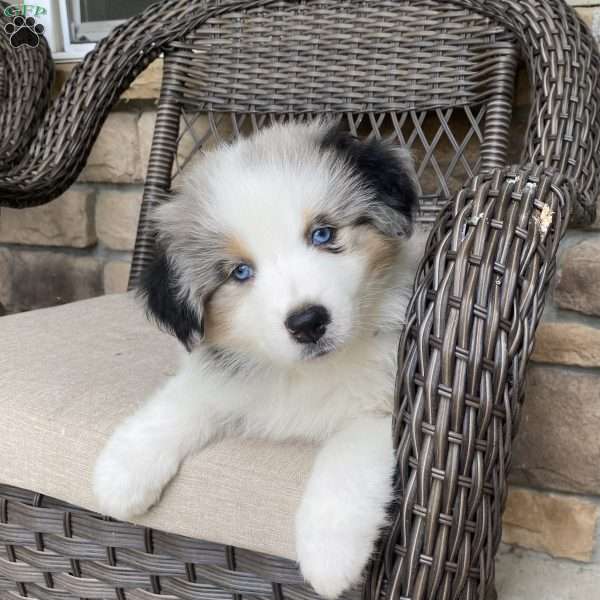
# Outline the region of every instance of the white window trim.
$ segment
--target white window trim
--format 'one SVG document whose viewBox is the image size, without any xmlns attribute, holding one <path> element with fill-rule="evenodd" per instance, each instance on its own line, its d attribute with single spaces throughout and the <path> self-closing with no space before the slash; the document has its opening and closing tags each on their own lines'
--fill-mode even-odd
<svg viewBox="0 0 600 600">
<path fill-rule="evenodd" d="M 67 8 L 67 0 L 35 0 L 36 6 L 42 7 L 46 10 L 46 14 L 35 17 L 45 27 L 44 35 L 49 45 L 54 62 L 70 62 L 80 60 L 90 51 L 94 49 L 96 44 L 71 44 L 68 33 L 69 29 L 69 24 Z M 16 5 L 18 0 L 13 0 Z"/>
<path fill-rule="evenodd" d="M 46 14 L 37 18 L 45 26 L 45 36 L 49 44 L 55 62 L 70 62 L 80 60 L 96 47 L 96 42 L 86 43 L 71 43 L 69 12 L 69 6 L 74 6 L 75 11 L 79 11 L 79 2 L 72 3 L 68 0 L 35 0 L 36 5 L 46 8 Z M 100 22 L 98 27 L 94 24 L 84 23 L 81 28 L 82 33 L 105 35 L 110 29 L 123 21 L 110 21 Z M 76 19 L 80 16 L 75 14 Z"/>
<path fill-rule="evenodd" d="M 68 3 L 69 0 L 58 0 L 58 10 L 59 14 L 62 39 L 62 50 L 57 51 L 54 55 L 55 60 L 70 60 L 83 58 L 86 54 L 95 48 L 96 43 L 72 43 L 70 35 L 70 25 Z M 79 7 L 77 2 L 74 3 L 76 12 L 79 13 Z M 80 14 L 75 14 L 75 18 L 80 20 Z"/>
<path fill-rule="evenodd" d="M 45 9 L 45 14 L 36 14 L 35 19 L 44 26 L 44 35 L 50 47 L 54 61 L 58 63 L 80 61 L 86 54 L 95 49 L 97 42 L 83 43 L 72 43 L 69 33 L 70 26 L 69 7 L 73 5 L 75 12 L 75 19 L 80 22 L 79 3 L 71 0 L 32 0 L 32 4 Z M 121 20 L 108 20 L 95 23 L 83 23 L 80 27 L 80 33 L 104 38 L 115 26 L 125 21 Z M 16 5 L 23 0 L 8 0 L 9 4 Z"/>
</svg>

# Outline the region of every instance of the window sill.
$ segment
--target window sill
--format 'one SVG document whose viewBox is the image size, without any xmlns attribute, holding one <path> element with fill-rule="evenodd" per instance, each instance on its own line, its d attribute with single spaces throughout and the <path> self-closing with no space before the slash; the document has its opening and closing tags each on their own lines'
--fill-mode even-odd
<svg viewBox="0 0 600 600">
<path fill-rule="evenodd" d="M 162 74 L 162 59 L 158 58 L 153 62 L 134 80 L 129 88 L 121 97 L 122 100 L 139 100 L 156 99 L 159 97 Z M 55 64 L 55 77 L 53 91 L 53 96 L 57 95 L 74 68 L 81 61 L 77 60 L 61 62 Z"/>
</svg>

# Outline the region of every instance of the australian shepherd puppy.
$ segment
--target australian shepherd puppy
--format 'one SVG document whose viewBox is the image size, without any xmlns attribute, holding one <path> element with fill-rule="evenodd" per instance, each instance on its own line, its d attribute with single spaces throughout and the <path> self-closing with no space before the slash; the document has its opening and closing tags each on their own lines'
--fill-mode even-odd
<svg viewBox="0 0 600 600">
<path fill-rule="evenodd" d="M 386 509 L 392 498 L 393 452 L 391 436 L 391 415 L 398 339 L 423 243 L 410 239 L 418 192 L 413 166 L 406 150 L 374 140 L 365 143 L 323 121 L 275 126 L 207 153 L 188 169 L 182 189 L 154 212 L 159 249 L 141 284 L 148 310 L 160 325 L 176 335 L 188 351 L 177 375 L 168 381 L 140 409 L 117 428 L 97 461 L 93 486 L 102 511 L 123 520 L 144 512 L 155 502 L 186 456 L 223 435 L 259 436 L 273 440 L 303 439 L 322 444 L 296 516 L 296 549 L 302 573 L 320 595 L 334 597 L 359 580 L 386 518 Z"/>
</svg>

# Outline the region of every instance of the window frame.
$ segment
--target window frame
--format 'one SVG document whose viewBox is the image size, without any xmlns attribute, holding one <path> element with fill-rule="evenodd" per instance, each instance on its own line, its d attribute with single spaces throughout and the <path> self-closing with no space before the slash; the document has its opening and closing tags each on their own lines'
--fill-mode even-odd
<svg viewBox="0 0 600 600">
<path fill-rule="evenodd" d="M 60 21 L 60 26 L 62 37 L 62 50 L 57 50 L 54 54 L 57 59 L 68 60 L 81 59 L 89 52 L 95 48 L 96 43 L 79 43 L 71 41 L 71 20 L 69 17 L 69 3 L 73 6 L 76 13 L 75 18 L 81 21 L 80 14 L 78 19 L 77 13 L 80 13 L 79 6 L 79 1 L 73 2 L 71 0 L 58 0 L 58 14 Z"/>
<path fill-rule="evenodd" d="M 52 52 L 53 58 L 56 62 L 71 62 L 83 59 L 87 53 L 95 49 L 97 42 L 71 42 L 71 27 L 73 23 L 80 23 L 80 33 L 97 36 L 103 38 L 116 26 L 120 24 L 126 20 L 110 20 L 81 23 L 80 4 L 79 0 L 36 0 L 36 4 L 46 9 L 46 14 L 38 20 L 45 26 L 45 36 Z M 73 20 L 69 17 L 73 9 Z"/>
</svg>

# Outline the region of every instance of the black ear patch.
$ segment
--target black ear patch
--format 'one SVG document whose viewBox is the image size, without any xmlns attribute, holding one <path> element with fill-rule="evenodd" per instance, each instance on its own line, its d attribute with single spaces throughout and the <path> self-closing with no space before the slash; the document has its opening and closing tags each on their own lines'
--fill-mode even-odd
<svg viewBox="0 0 600 600">
<path fill-rule="evenodd" d="M 336 126 L 327 132 L 321 143 L 322 148 L 335 151 L 355 169 L 359 172 L 365 183 L 375 191 L 378 200 L 399 213 L 404 219 L 409 235 L 418 203 L 419 192 L 413 166 L 408 154 L 404 155 L 401 149 L 376 139 L 368 141 L 363 141 Z"/>
<path fill-rule="evenodd" d="M 156 321 L 160 328 L 176 336 L 189 352 L 191 349 L 194 338 L 203 336 L 201 318 L 187 302 L 181 300 L 178 296 L 176 281 L 176 275 L 173 267 L 164 251 L 157 249 L 155 257 L 142 274 L 141 281 L 138 292 L 145 299 L 148 315 Z"/>
</svg>

